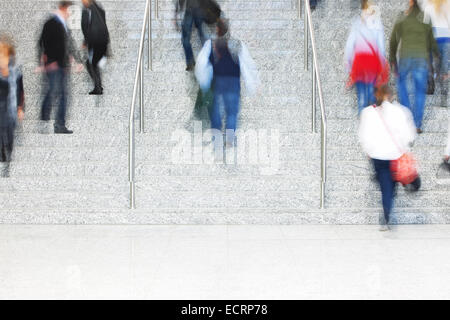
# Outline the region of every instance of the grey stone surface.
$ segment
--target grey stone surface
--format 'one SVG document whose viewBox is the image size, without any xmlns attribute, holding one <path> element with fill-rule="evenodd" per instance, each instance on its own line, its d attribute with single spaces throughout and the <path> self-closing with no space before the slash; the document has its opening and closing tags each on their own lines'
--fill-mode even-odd
<svg viewBox="0 0 450 320">
<path fill-rule="evenodd" d="M 356 93 L 345 88 L 345 75 L 342 60 L 343 50 L 352 17 L 358 13 L 348 0 L 322 1 L 313 16 L 328 125 L 328 178 L 326 186 L 326 209 L 319 210 L 320 170 L 320 135 L 311 131 L 311 72 L 304 70 L 303 44 L 304 22 L 297 18 L 296 0 L 219 0 L 231 23 L 232 34 L 247 44 L 259 68 L 262 84 L 257 96 L 249 97 L 243 88 L 239 126 L 245 133 L 249 130 L 279 130 L 279 162 L 275 171 L 267 171 L 267 164 L 234 163 L 230 164 L 177 164 L 172 161 L 172 153 L 176 142 L 171 140 L 175 131 L 192 134 L 192 111 L 198 88 L 192 75 L 184 71 L 185 65 L 180 36 L 173 26 L 173 1 L 159 0 L 159 20 L 153 18 L 153 71 L 145 71 L 145 134 L 136 133 L 136 156 L 137 210 L 129 210 L 128 154 L 128 118 L 145 0 L 102 0 L 111 32 L 113 56 L 109 59 L 104 76 L 105 95 L 101 97 L 88 97 L 91 84 L 85 72 L 71 75 L 72 88 L 68 124 L 76 133 L 71 136 L 38 133 L 42 76 L 34 73 L 36 62 L 36 40 L 43 20 L 57 2 L 38 0 L 11 0 L 0 2 L 0 10 L 7 18 L 0 20 L 0 30 L 12 31 L 18 44 L 18 58 L 24 67 L 27 104 L 26 120 L 17 128 L 17 138 L 10 178 L 0 180 L 0 223 L 122 224 L 375 224 L 381 211 L 381 197 L 378 186 L 371 179 L 373 170 L 357 142 Z M 439 168 L 448 130 L 448 110 L 439 107 L 439 96 L 428 96 L 424 124 L 424 133 L 415 141 L 414 148 L 423 182 L 422 190 L 416 194 L 405 192 L 402 187 L 398 187 L 394 220 L 399 223 L 450 223 L 448 192 L 450 188 L 450 176 Z M 388 39 L 395 18 L 405 5 L 402 1 L 379 0 Z M 77 43 L 81 44 L 80 5 L 72 8 L 73 16 L 70 22 Z M 196 54 L 200 49 L 197 34 L 193 32 L 193 47 Z M 208 151 L 211 146 L 204 142 L 203 148 Z M 136 129 L 140 126 L 135 111 Z M 319 113 L 316 122 L 320 131 Z M 203 130 L 210 124 L 205 120 Z"/>
</svg>

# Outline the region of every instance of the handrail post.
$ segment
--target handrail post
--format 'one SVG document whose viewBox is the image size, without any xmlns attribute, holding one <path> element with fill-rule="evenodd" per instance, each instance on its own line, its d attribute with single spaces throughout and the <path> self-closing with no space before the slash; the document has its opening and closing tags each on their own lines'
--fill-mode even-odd
<svg viewBox="0 0 450 320">
<path fill-rule="evenodd" d="M 153 70 L 153 67 L 152 60 L 153 62 L 152 51 L 152 10 L 151 3 L 146 17 L 147 22 L 148 34 L 148 62 L 147 66 L 148 70 Z M 152 0 L 148 0 L 150 1 Z"/>
<path fill-rule="evenodd" d="M 304 29 L 309 31 L 309 35 L 311 39 L 313 73 L 314 90 L 317 89 L 319 99 L 321 114 L 321 160 L 321 167 L 320 206 L 321 210 L 325 208 L 325 190 L 327 178 L 327 124 L 326 115 L 323 98 L 323 94 L 322 89 L 316 49 L 314 31 L 312 21 L 310 5 L 309 0 L 305 0 L 305 21 L 307 21 L 309 29 Z M 313 92 L 313 96 L 315 97 L 315 92 Z M 305 45 L 306 48 L 306 42 Z"/>
<path fill-rule="evenodd" d="M 143 115 L 143 76 L 144 50 L 146 23 L 148 22 L 151 0 L 147 0 L 146 3 L 145 13 L 139 45 L 137 64 L 135 72 L 135 76 L 132 99 L 129 117 L 129 135 L 128 158 L 128 171 L 130 190 L 130 209 L 136 209 L 136 197 L 135 193 L 136 189 L 135 180 L 135 123 L 134 119 L 135 111 L 135 107 L 137 96 L 137 91 L 140 87 L 141 105 L 141 113 L 140 118 L 142 123 L 144 118 Z M 141 128 L 143 130 L 143 124 Z"/>
<path fill-rule="evenodd" d="M 309 40 L 309 36 L 308 23 L 309 17 L 307 13 L 307 6 L 310 5 L 306 3 L 307 0 L 305 0 L 305 5 L 304 24 L 304 66 L 305 70 L 308 70 L 309 61 L 308 52 Z"/>
<path fill-rule="evenodd" d="M 314 63 L 312 65 L 312 99 L 311 104 L 312 110 L 311 115 L 312 113 L 312 132 L 315 133 L 316 131 L 316 75 L 316 71 Z"/>
<path fill-rule="evenodd" d="M 298 9 L 297 7 L 298 11 L 298 18 L 301 18 L 302 14 L 302 0 L 298 0 Z"/>
<path fill-rule="evenodd" d="M 144 69 L 143 65 L 143 61 L 141 61 L 140 68 L 140 85 L 139 83 L 140 91 L 140 133 L 144 133 L 144 72 L 143 74 Z"/>
<path fill-rule="evenodd" d="M 160 20 L 159 19 L 159 0 L 155 0 L 155 15 L 156 19 Z"/>
</svg>

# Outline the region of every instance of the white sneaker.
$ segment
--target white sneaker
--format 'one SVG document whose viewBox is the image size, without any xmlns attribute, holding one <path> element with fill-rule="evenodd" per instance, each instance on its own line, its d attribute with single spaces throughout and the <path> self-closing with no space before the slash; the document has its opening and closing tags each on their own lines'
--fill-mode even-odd
<svg viewBox="0 0 450 320">
<path fill-rule="evenodd" d="M 390 229 L 389 225 L 385 224 L 381 224 L 383 225 L 380 225 L 379 231 L 383 232 L 387 231 L 391 230 Z"/>
</svg>

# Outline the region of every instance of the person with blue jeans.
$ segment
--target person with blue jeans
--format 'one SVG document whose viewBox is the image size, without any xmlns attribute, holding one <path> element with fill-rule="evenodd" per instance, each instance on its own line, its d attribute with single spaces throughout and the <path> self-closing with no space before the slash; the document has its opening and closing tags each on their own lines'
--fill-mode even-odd
<svg viewBox="0 0 450 320">
<path fill-rule="evenodd" d="M 383 25 L 381 19 L 381 11 L 378 6 L 371 5 L 369 1 L 363 0 L 361 3 L 361 13 L 353 20 L 351 30 L 345 46 L 344 57 L 344 63 L 349 76 L 348 87 L 355 85 L 357 93 L 358 116 L 364 107 L 375 102 L 374 91 L 375 87 L 384 84 L 388 82 L 388 77 L 387 64 L 385 56 L 384 31 Z"/>
<path fill-rule="evenodd" d="M 54 133 L 61 134 L 71 134 L 74 132 L 66 128 L 65 118 L 67 105 L 67 90 L 68 78 L 70 71 L 70 57 L 73 57 L 78 62 L 77 67 L 78 72 L 82 70 L 82 60 L 75 46 L 67 21 L 70 15 L 68 8 L 74 3 L 71 1 L 60 1 L 56 12 L 45 22 L 38 44 L 38 59 L 41 66 L 39 70 L 44 71 L 47 77 L 46 90 L 41 109 L 41 121 L 50 121 L 51 104 L 53 98 L 59 98 L 59 105 L 54 126 Z"/>
<path fill-rule="evenodd" d="M 192 31 L 192 27 L 195 25 L 199 35 L 202 45 L 206 42 L 206 37 L 202 27 L 204 23 L 202 9 L 199 0 L 178 0 L 176 6 L 176 14 L 177 14 L 184 9 L 184 16 L 182 24 L 182 43 L 185 54 L 186 60 L 186 71 L 191 71 L 194 69 L 195 63 L 191 42 Z"/>
<path fill-rule="evenodd" d="M 227 22 L 223 20 L 219 20 L 216 27 L 217 31 L 217 39 L 213 41 L 208 40 L 203 47 L 197 58 L 197 64 L 195 68 L 195 75 L 199 83 L 200 87 L 204 92 L 213 87 L 214 92 L 213 105 L 212 109 L 210 113 L 211 127 L 217 131 L 222 131 L 222 125 L 221 102 L 223 101 L 226 117 L 226 143 L 229 147 L 234 146 L 235 140 L 235 132 L 237 128 L 237 122 L 240 106 L 241 87 L 240 82 L 241 77 L 243 78 L 247 91 L 251 94 L 255 92 L 259 82 L 256 67 L 245 45 L 240 41 L 235 39 L 231 39 Z M 216 140 L 215 147 L 220 148 Z"/>
<path fill-rule="evenodd" d="M 417 132 L 422 134 L 422 125 L 426 96 L 428 72 L 428 60 L 431 54 L 439 58 L 439 52 L 437 44 L 433 34 L 431 25 L 423 22 L 424 15 L 419 6 L 417 0 L 409 0 L 409 8 L 405 15 L 400 17 L 397 21 L 392 32 L 390 42 L 390 60 L 392 68 L 397 74 L 398 78 L 397 81 L 399 98 L 401 104 L 409 108 L 413 114 Z M 410 102 L 407 81 L 410 74 L 413 78 L 415 98 L 413 106 Z M 400 47 L 400 58 L 397 63 L 397 52 Z"/>
<path fill-rule="evenodd" d="M 404 58 L 400 60 L 398 68 L 398 91 L 399 99 L 401 104 L 408 107 L 412 112 L 414 117 L 414 121 L 419 133 L 421 132 L 422 122 L 426 97 L 428 73 L 428 63 L 426 59 L 422 58 Z M 415 98 L 413 106 L 410 102 L 409 93 L 407 87 L 407 83 L 409 74 L 412 75 L 415 94 Z"/>
</svg>

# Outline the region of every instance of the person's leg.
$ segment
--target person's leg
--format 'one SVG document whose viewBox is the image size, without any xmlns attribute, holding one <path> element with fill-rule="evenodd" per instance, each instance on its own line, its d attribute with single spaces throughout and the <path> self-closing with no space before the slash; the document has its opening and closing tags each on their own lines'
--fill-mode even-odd
<svg viewBox="0 0 450 320">
<path fill-rule="evenodd" d="M 367 89 L 365 84 L 362 82 L 356 82 L 355 85 L 357 93 L 358 109 L 358 116 L 364 108 L 367 107 L 368 104 L 365 102 L 367 101 L 366 94 Z"/>
<path fill-rule="evenodd" d="M 57 83 L 57 71 L 53 71 L 51 72 L 47 72 L 46 75 L 46 89 L 43 101 L 41 107 L 41 120 L 46 121 L 50 120 L 51 107 L 52 99 L 55 94 L 56 88 L 58 84 Z"/>
<path fill-rule="evenodd" d="M 428 70 L 427 63 L 425 59 L 422 60 L 424 61 L 418 60 L 413 70 L 413 74 L 415 90 L 414 120 L 417 128 L 421 130 L 423 118 L 425 105 L 428 75 Z"/>
<path fill-rule="evenodd" d="M 390 168 L 390 161 L 382 160 L 372 159 L 382 194 L 382 201 L 384 213 L 385 222 L 388 224 L 389 223 L 390 215 L 392 209 L 394 196 L 395 183 L 392 179 Z"/>
<path fill-rule="evenodd" d="M 196 14 L 194 18 L 194 23 L 196 28 L 198 32 L 198 34 L 202 44 L 203 45 L 206 41 L 207 40 L 203 29 L 203 22 L 204 24 L 202 17 L 198 14 Z"/>
<path fill-rule="evenodd" d="M 223 96 L 221 85 L 220 86 L 221 79 L 217 78 L 215 81 L 216 83 L 214 91 L 214 95 L 212 109 L 210 113 L 211 127 L 211 128 L 219 130 L 223 129 L 222 128 L 222 118 L 220 110 L 220 101 Z"/>
<path fill-rule="evenodd" d="M 367 86 L 367 93 L 368 105 L 371 105 L 376 103 L 375 92 L 375 84 L 373 83 L 368 83 Z"/>
<path fill-rule="evenodd" d="M 227 87 L 227 91 L 224 95 L 224 101 L 226 113 L 226 119 L 227 139 L 227 143 L 232 145 L 234 141 L 234 134 L 236 130 L 240 103 L 240 82 L 239 78 L 231 77 L 226 80 L 229 82 Z"/>
<path fill-rule="evenodd" d="M 94 88 L 95 93 L 101 93 L 103 88 L 102 89 L 101 72 L 99 66 L 99 61 L 105 56 L 107 48 L 107 44 L 100 44 L 93 47 L 93 55 L 92 64 L 93 78 L 95 86 L 95 90 Z"/>
<path fill-rule="evenodd" d="M 57 72 L 57 80 L 58 82 L 56 94 L 59 100 L 57 115 L 55 123 L 55 127 L 61 128 L 65 128 L 65 120 L 67 104 L 67 75 L 66 70 L 61 68 Z"/>
<path fill-rule="evenodd" d="M 399 103 L 406 107 L 407 107 L 414 113 L 410 103 L 408 90 L 407 89 L 407 81 L 408 75 L 410 71 L 410 60 L 406 58 L 401 60 L 400 60 L 398 68 L 398 77 L 397 81 L 398 93 Z"/>
<path fill-rule="evenodd" d="M 441 58 L 439 64 L 439 69 L 438 81 L 440 85 L 441 103 L 442 106 L 445 107 L 447 106 L 448 90 L 448 85 L 449 81 L 448 78 L 448 63 L 450 47 L 450 42 L 440 42 L 438 44 Z"/>
<path fill-rule="evenodd" d="M 191 11 L 190 10 L 186 10 L 183 21 L 182 28 L 182 42 L 185 53 L 187 66 L 191 65 L 194 63 L 194 59 L 193 54 L 191 43 L 191 39 L 193 20 L 193 16 Z"/>
<path fill-rule="evenodd" d="M 240 99 L 240 85 L 239 78 L 235 77 L 228 77 L 227 80 L 227 91 L 224 95 L 224 101 L 226 113 L 226 129 L 236 130 L 237 126 L 237 119 L 239 111 Z"/>
<path fill-rule="evenodd" d="M 14 137 L 15 125 L 13 124 L 11 124 L 7 130 L 7 142 L 5 147 L 6 155 L 6 162 L 10 162 L 12 158 L 13 149 L 14 143 Z"/>
</svg>

